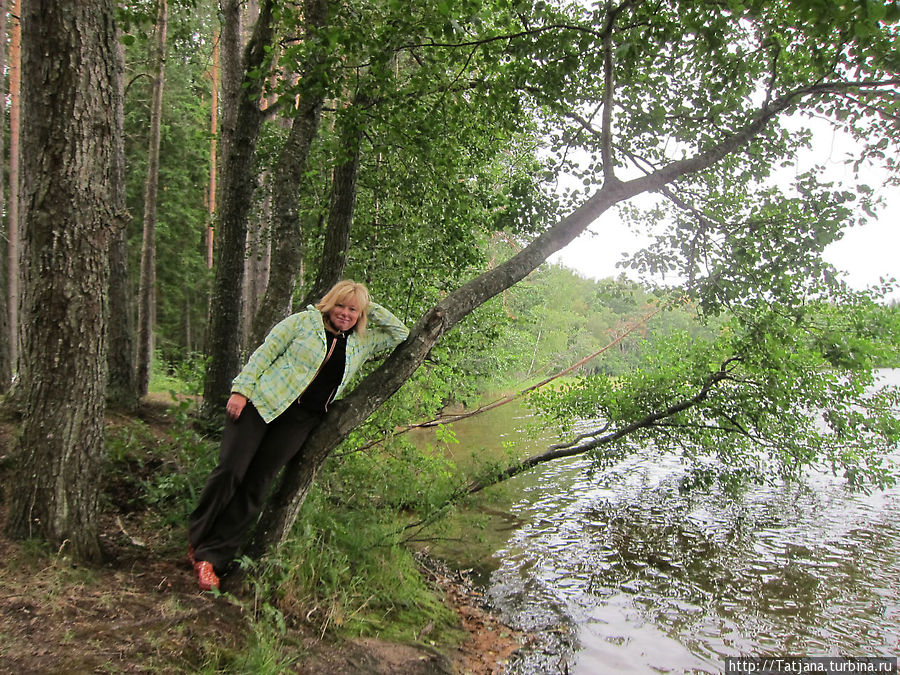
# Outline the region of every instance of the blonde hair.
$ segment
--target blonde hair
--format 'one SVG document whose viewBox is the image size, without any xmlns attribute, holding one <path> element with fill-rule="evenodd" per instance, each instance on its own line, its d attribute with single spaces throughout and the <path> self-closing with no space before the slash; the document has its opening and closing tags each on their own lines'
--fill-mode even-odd
<svg viewBox="0 0 900 675">
<path fill-rule="evenodd" d="M 367 321 L 367 314 L 370 302 L 368 289 L 362 284 L 349 280 L 342 280 L 332 287 L 315 306 L 323 315 L 327 315 L 337 304 L 346 302 L 353 295 L 360 312 L 357 322 L 354 328 L 359 335 L 364 335 Z"/>
</svg>

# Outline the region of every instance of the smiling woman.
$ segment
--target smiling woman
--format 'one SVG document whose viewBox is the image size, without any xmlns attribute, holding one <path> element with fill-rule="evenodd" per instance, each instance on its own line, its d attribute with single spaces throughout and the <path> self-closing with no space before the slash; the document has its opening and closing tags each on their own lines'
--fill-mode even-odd
<svg viewBox="0 0 900 675">
<path fill-rule="evenodd" d="M 342 281 L 335 285 L 322 299 L 316 306 L 323 315 L 327 329 L 337 333 L 351 330 L 355 325 L 357 332 L 361 335 L 365 333 L 366 321 L 365 311 L 370 302 L 367 289 L 361 284 L 350 281 Z"/>
<path fill-rule="evenodd" d="M 409 331 L 392 313 L 370 300 L 364 285 L 346 280 L 335 285 L 316 306 L 294 314 L 275 326 L 232 383 L 232 393 L 226 405 L 227 421 L 221 445 L 219 463 L 209 477 L 196 508 L 190 516 L 188 555 L 202 590 L 219 589 L 219 576 L 225 573 L 249 529 L 258 516 L 270 484 L 284 465 L 300 450 L 311 432 L 320 424 L 330 404 L 367 359 L 379 352 L 391 349 L 404 340 Z"/>
</svg>

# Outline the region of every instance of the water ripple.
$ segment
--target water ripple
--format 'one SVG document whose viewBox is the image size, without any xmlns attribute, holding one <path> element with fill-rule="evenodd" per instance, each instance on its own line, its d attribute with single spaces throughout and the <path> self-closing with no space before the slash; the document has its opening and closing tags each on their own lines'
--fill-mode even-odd
<svg viewBox="0 0 900 675">
<path fill-rule="evenodd" d="M 605 672 L 721 672 L 725 657 L 742 654 L 873 655 L 897 653 L 900 639 L 900 490 L 868 495 L 848 493 L 836 478 L 818 474 L 802 485 L 759 487 L 738 496 L 714 490 L 684 494 L 678 489 L 683 472 L 677 457 L 648 454 L 628 458 L 601 476 L 588 478 L 586 459 L 549 465 L 514 511 L 528 521 L 496 556 L 502 561 L 491 579 L 490 596 L 510 623 L 556 636 L 558 653 L 575 652 L 571 672 L 582 674 Z M 547 666 L 524 659 L 516 666 L 518 674 L 544 672 Z"/>
</svg>

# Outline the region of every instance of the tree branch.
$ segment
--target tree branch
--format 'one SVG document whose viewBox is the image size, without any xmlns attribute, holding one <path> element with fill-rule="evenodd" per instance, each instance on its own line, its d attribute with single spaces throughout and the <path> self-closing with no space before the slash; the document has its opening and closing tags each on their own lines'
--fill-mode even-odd
<svg viewBox="0 0 900 675">
<path fill-rule="evenodd" d="M 395 437 L 414 429 L 421 428 L 432 428 L 440 425 L 449 424 L 481 414 L 507 404 L 560 378 L 576 370 L 621 342 L 634 331 L 643 325 L 662 310 L 662 307 L 658 307 L 627 327 L 625 331 L 603 347 L 572 365 L 552 375 L 537 383 L 508 396 L 501 398 L 470 411 L 464 413 L 449 415 L 423 422 L 408 425 L 399 429 L 392 433 L 390 437 Z M 383 441 L 383 438 L 371 442 L 357 449 L 359 451 L 363 451 Z"/>
<path fill-rule="evenodd" d="M 650 414 L 623 427 L 610 434 L 597 438 L 591 442 L 576 446 L 556 446 L 543 453 L 529 457 L 488 479 L 470 483 L 466 490 L 466 494 L 474 494 L 490 486 L 513 477 L 543 463 L 584 454 L 601 446 L 608 445 L 641 429 L 656 426 L 658 422 L 697 405 L 706 399 L 713 387 L 728 377 L 733 363 L 740 361 L 740 357 L 732 357 L 724 362 L 717 371 L 708 376 L 699 390 L 694 396 L 672 405 L 659 412 Z"/>
<path fill-rule="evenodd" d="M 891 78 L 883 80 L 866 80 L 817 83 L 797 88 L 760 107 L 753 119 L 743 127 L 729 135 L 709 149 L 698 153 L 692 157 L 675 161 L 646 176 L 627 182 L 629 192 L 636 187 L 641 186 L 640 192 L 654 191 L 680 177 L 707 169 L 748 142 L 762 131 L 769 122 L 804 98 L 829 93 L 842 95 L 851 90 L 857 89 L 880 88 L 900 85 L 900 78 Z"/>
<path fill-rule="evenodd" d="M 617 181 L 612 153 L 612 112 L 614 96 L 614 74 L 611 33 L 616 14 L 611 12 L 602 39 L 603 49 L 604 87 L 603 96 L 603 107 L 601 121 L 601 156 L 603 169 L 604 181 L 609 182 Z"/>
</svg>

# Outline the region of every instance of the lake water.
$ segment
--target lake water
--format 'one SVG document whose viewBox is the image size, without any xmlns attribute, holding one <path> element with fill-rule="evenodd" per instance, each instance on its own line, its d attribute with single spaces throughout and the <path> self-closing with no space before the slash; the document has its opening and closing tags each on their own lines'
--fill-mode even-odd
<svg viewBox="0 0 900 675">
<path fill-rule="evenodd" d="M 511 666 L 512 673 L 720 673 L 726 657 L 743 655 L 896 656 L 900 651 L 900 487 L 867 495 L 846 491 L 840 478 L 815 474 L 803 483 L 770 487 L 753 486 L 737 496 L 714 489 L 682 493 L 678 487 L 683 471 L 676 458 L 647 451 L 591 476 L 584 458 L 549 464 L 518 481 L 518 499 L 508 511 L 522 523 L 495 554 L 487 585 L 489 599 L 509 624 L 544 637 Z M 884 372 L 893 384 L 900 384 L 900 370 Z M 456 431 L 464 442 L 471 431 L 460 426 Z M 480 421 L 496 434 L 497 425 Z"/>
</svg>

